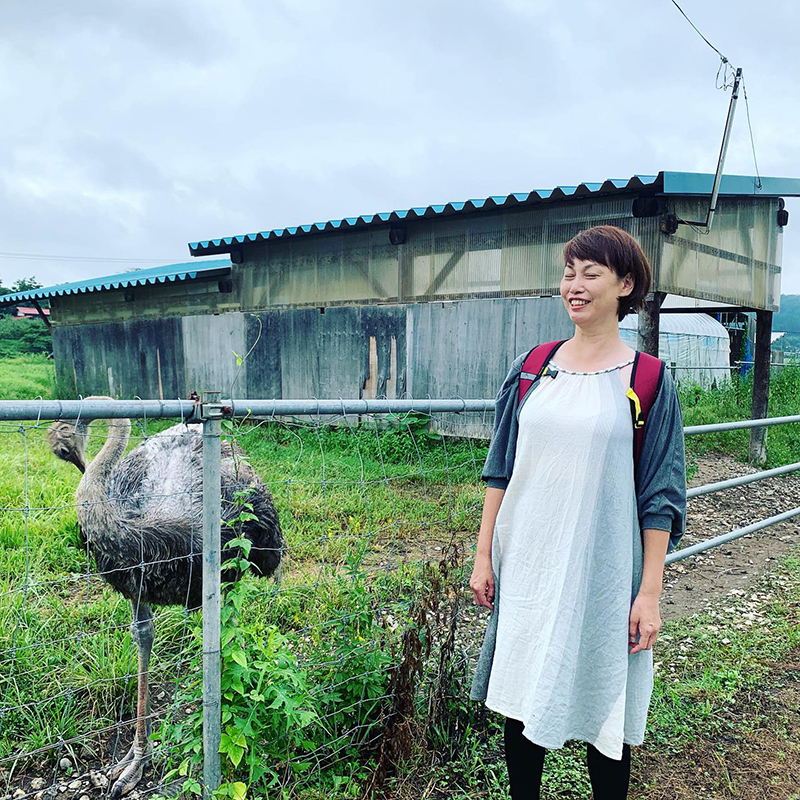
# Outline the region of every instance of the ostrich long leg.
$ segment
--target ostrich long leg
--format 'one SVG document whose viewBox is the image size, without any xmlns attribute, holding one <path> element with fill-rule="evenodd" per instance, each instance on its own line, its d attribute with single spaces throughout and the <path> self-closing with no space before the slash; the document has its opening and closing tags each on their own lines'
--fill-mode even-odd
<svg viewBox="0 0 800 800">
<path fill-rule="evenodd" d="M 151 609 L 145 604 L 137 605 L 133 603 L 133 621 L 131 627 L 131 634 L 138 650 L 137 722 L 133 743 L 125 757 L 114 767 L 110 770 L 110 777 L 115 780 L 111 790 L 110 799 L 115 800 L 132 791 L 141 778 L 143 769 L 150 757 L 152 746 L 149 738 L 151 730 L 148 672 L 154 634 L 154 628 Z"/>
</svg>

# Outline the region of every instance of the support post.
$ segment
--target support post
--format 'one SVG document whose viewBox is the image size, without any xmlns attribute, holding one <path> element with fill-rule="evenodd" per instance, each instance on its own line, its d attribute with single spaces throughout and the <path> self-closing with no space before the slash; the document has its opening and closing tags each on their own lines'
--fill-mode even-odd
<svg viewBox="0 0 800 800">
<path fill-rule="evenodd" d="M 768 417 L 772 321 L 773 311 L 756 311 L 756 337 L 754 359 L 752 408 L 751 419 L 759 419 Z M 766 447 L 767 431 L 766 427 L 752 428 L 750 437 L 749 458 L 752 464 L 765 464 L 767 456 Z"/>
<path fill-rule="evenodd" d="M 221 780 L 221 765 L 219 751 L 221 736 L 221 659 L 220 636 L 221 604 L 221 536 L 220 532 L 221 520 L 221 429 L 222 407 L 219 403 L 219 392 L 205 393 L 201 411 L 203 422 L 203 574 L 202 578 L 203 618 L 203 800 L 212 800 L 214 791 L 219 788 Z"/>
<path fill-rule="evenodd" d="M 38 300 L 34 299 L 33 302 L 34 307 L 37 311 L 38 315 L 44 323 L 47 328 L 51 328 L 51 323 L 49 317 L 45 313 Z"/>
<path fill-rule="evenodd" d="M 666 296 L 665 292 L 654 292 L 652 298 L 645 301 L 644 309 L 639 312 L 638 335 L 638 349 L 658 358 L 659 348 L 660 308 Z"/>
</svg>

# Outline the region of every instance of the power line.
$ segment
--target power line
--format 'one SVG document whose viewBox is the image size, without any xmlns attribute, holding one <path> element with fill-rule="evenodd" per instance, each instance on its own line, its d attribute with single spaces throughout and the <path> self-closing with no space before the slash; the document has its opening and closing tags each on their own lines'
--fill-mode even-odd
<svg viewBox="0 0 800 800">
<path fill-rule="evenodd" d="M 702 39 L 717 54 L 721 60 L 715 83 L 718 89 L 726 90 L 732 86 L 729 80 L 729 59 L 708 40 L 697 27 L 683 10 L 676 0 L 672 0 L 673 4 Z M 747 94 L 743 77 L 742 80 L 742 87 L 745 101 L 749 133 L 757 181 L 758 190 L 762 188 L 762 184 L 758 167 Z M 720 82 L 720 73 L 722 73 L 722 79 Z"/>
<path fill-rule="evenodd" d="M 708 46 L 717 53 L 723 63 L 727 63 L 730 61 L 715 47 L 710 42 L 700 31 L 676 1 L 677 0 L 671 0 L 675 6 L 689 23 L 692 27 Z"/>
<path fill-rule="evenodd" d="M 758 188 L 761 189 L 762 185 L 759 172 L 752 128 L 750 115 L 748 98 L 744 79 L 742 79 L 742 85 L 744 98 L 745 102 L 747 119 L 751 143 L 751 147 L 754 160 Z"/>
<path fill-rule="evenodd" d="M 15 253 L 16 252 L 0 252 L 0 258 L 9 258 L 25 260 L 40 260 L 73 261 L 108 263 L 146 263 L 163 264 L 168 263 L 174 259 L 137 258 L 107 257 L 87 256 L 74 256 L 55 254 Z"/>
</svg>

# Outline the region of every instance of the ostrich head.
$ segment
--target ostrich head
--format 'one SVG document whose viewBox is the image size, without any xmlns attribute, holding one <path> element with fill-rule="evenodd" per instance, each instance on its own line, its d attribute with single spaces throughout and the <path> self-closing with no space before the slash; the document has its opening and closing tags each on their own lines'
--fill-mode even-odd
<svg viewBox="0 0 800 800">
<path fill-rule="evenodd" d="M 85 445 L 88 427 L 86 422 L 79 420 L 77 421 L 56 421 L 47 429 L 47 440 L 51 449 L 56 456 L 75 465 L 83 474 L 86 468 L 85 453 Z"/>
</svg>

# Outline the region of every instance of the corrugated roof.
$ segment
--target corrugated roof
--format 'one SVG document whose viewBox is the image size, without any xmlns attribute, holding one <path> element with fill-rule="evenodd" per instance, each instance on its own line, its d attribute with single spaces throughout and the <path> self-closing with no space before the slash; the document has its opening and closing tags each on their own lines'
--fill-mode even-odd
<svg viewBox="0 0 800 800">
<path fill-rule="evenodd" d="M 202 262 L 183 262 L 129 272 L 68 283 L 0 296 L 0 305 L 7 305 L 24 301 L 37 300 L 59 296 L 97 292 L 161 283 L 202 279 L 230 274 L 230 259 L 216 259 Z"/>
<path fill-rule="evenodd" d="M 601 182 L 579 184 L 490 197 L 345 218 L 189 243 L 190 253 L 195 256 L 229 252 L 239 245 L 269 241 L 327 232 L 359 229 L 399 221 L 445 216 L 504 208 L 524 206 L 586 197 L 625 193 L 683 195 L 711 194 L 714 175 L 703 173 L 661 172 L 656 175 L 635 175 L 628 179 L 611 179 Z M 724 175 L 722 180 L 720 194 L 731 196 L 800 196 L 800 179 L 761 177 L 761 189 L 755 176 Z"/>
</svg>

